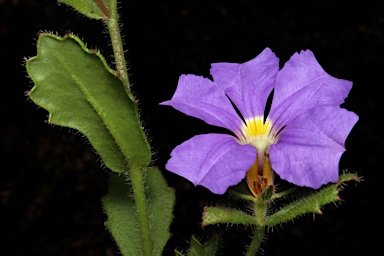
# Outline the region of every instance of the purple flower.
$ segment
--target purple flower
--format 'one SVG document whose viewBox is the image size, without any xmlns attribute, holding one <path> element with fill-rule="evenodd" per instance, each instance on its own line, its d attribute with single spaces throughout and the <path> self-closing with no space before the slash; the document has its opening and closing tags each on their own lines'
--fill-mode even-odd
<svg viewBox="0 0 384 256">
<path fill-rule="evenodd" d="M 170 106 L 186 114 L 200 119 L 211 125 L 227 128 L 234 136 L 226 134 L 209 134 L 197 135 L 178 146 L 171 152 L 171 157 L 166 165 L 166 169 L 188 179 L 195 185 L 202 185 L 217 194 L 224 194 L 228 187 L 238 183 L 245 178 L 252 193 L 257 196 L 269 185 L 273 184 L 274 171 L 283 179 L 299 186 L 306 186 L 316 189 L 326 183 L 338 181 L 339 165 L 340 158 L 345 150 L 344 145 L 346 138 L 358 119 L 357 115 L 340 107 L 352 87 L 352 82 L 335 78 L 326 73 L 309 50 L 294 54 L 279 71 L 279 60 L 271 49 L 267 48 L 255 58 L 242 64 L 230 63 L 212 63 L 210 71 L 213 81 L 200 76 L 190 75 L 180 75 L 178 86 L 172 99 L 161 104 Z M 273 96 L 269 114 L 265 117 L 265 110 L 268 96 L 273 92 Z"/>
</svg>

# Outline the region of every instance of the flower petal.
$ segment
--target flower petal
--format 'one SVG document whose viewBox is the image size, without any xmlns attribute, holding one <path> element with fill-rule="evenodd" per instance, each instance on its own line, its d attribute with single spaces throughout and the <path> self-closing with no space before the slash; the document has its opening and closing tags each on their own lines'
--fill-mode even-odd
<svg viewBox="0 0 384 256">
<path fill-rule="evenodd" d="M 294 54 L 277 75 L 273 99 L 269 117 L 278 129 L 286 125 L 296 117 L 315 107 L 322 105 L 331 105 L 336 106 L 342 104 L 347 96 L 352 86 L 352 82 L 345 80 L 335 78 L 326 73 L 319 64 L 310 50 Z"/>
<path fill-rule="evenodd" d="M 186 114 L 200 119 L 209 124 L 226 128 L 237 134 L 238 134 L 242 126 L 242 120 L 238 115 L 222 89 L 221 89 L 208 79 L 199 76 L 191 75 L 181 75 L 178 84 L 175 94 L 171 100 L 159 103 L 163 105 L 169 105 Z"/>
<path fill-rule="evenodd" d="M 270 146 L 270 160 L 273 169 L 281 178 L 299 186 L 306 186 L 316 189 L 329 182 L 337 182 L 339 175 L 339 164 L 340 158 L 345 150 L 344 146 L 345 140 L 358 119 L 357 115 L 339 107 L 331 106 L 322 106 L 314 109 L 295 119 L 281 132 L 278 143 Z"/>
<path fill-rule="evenodd" d="M 222 134 L 207 134 L 195 136 L 176 147 L 172 152 L 169 160 L 166 165 L 166 169 L 183 177 L 189 180 L 195 185 L 201 185 L 209 189 L 214 193 L 219 194 L 225 193 L 228 187 L 237 184 L 245 177 L 246 173 L 256 159 L 256 149 L 250 145 L 240 145 L 233 136 Z"/>
<path fill-rule="evenodd" d="M 291 122 L 287 125 L 286 129 L 303 129 L 317 133 L 322 134 L 328 137 L 339 144 L 343 146 L 347 137 L 358 120 L 359 118 L 356 114 L 340 107 L 336 106 L 325 105 L 323 106 L 317 107 L 302 115 L 297 117 Z"/>
<path fill-rule="evenodd" d="M 215 83 L 223 89 L 228 96 L 234 103 L 240 111 L 245 119 L 261 116 L 263 116 L 267 99 L 273 88 L 276 75 L 279 69 L 279 60 L 273 52 L 268 48 L 267 48 L 255 58 L 242 64 L 230 63 L 215 63 L 211 65 L 210 73 L 213 77 Z"/>
</svg>

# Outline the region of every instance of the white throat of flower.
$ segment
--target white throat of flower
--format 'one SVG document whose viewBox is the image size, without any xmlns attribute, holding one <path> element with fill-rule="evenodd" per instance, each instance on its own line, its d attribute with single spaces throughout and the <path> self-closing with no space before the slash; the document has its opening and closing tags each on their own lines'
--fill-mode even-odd
<svg viewBox="0 0 384 256">
<path fill-rule="evenodd" d="M 252 118 L 246 120 L 242 128 L 242 136 L 239 136 L 239 140 L 241 144 L 249 144 L 253 146 L 257 149 L 257 154 L 255 162 L 252 166 L 248 171 L 246 177 L 247 184 L 252 193 L 255 197 L 259 196 L 268 186 L 273 185 L 274 173 L 271 167 L 269 159 L 269 147 L 277 142 L 278 138 L 277 132 L 273 128 L 272 122 L 267 118 L 264 123 L 264 119 L 263 115 L 258 117 Z"/>
</svg>

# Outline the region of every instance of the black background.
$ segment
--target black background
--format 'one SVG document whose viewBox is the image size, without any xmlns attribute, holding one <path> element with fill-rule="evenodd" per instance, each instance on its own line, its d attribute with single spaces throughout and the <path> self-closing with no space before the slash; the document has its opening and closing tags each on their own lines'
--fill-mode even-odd
<svg viewBox="0 0 384 256">
<path fill-rule="evenodd" d="M 354 85 L 344 106 L 361 117 L 346 142 L 347 152 L 343 155 L 340 168 L 357 172 L 365 180 L 357 185 L 351 182 L 341 194 L 344 203 L 337 206 L 332 205 L 325 207 L 321 216 L 306 216 L 277 228 L 268 234 L 263 247 L 265 255 L 347 255 L 358 254 L 369 255 L 381 250 L 384 240 L 382 218 L 382 197 L 383 168 L 379 160 L 383 153 L 383 136 L 379 127 L 382 121 L 382 97 L 384 53 L 384 1 L 335 1 L 331 0 L 303 1 L 272 1 L 240 0 L 236 1 L 202 0 L 143 1 L 139 0 L 123 0 L 119 5 L 130 76 L 134 91 L 139 100 L 143 119 L 154 148 L 158 151 L 154 159 L 156 164 L 162 169 L 174 147 L 194 135 L 217 131 L 201 121 L 184 115 L 171 108 L 157 105 L 173 96 L 179 75 L 191 73 L 208 77 L 210 64 L 216 62 L 230 62 L 241 63 L 252 59 L 266 47 L 270 47 L 280 59 L 281 66 L 295 52 L 304 49 L 311 49 L 322 66 L 332 76 L 353 81 Z M 51 31 L 63 35 L 69 30 L 82 37 L 89 47 L 99 48 L 111 65 L 112 54 L 105 27 L 98 21 L 90 20 L 52 0 L 0 0 L 0 58 L 1 90 L 0 109 L 1 113 L 0 230 L 0 255 L 119 255 L 104 225 L 105 216 L 99 199 L 105 194 L 108 171 L 103 169 L 85 139 L 65 128 L 46 125 L 47 111 L 37 107 L 23 95 L 32 87 L 23 65 L 23 58 L 36 55 L 35 43 L 38 31 Z M 213 195 L 201 187 L 194 188 L 189 182 L 164 170 L 164 176 L 177 193 L 174 223 L 171 228 L 174 235 L 167 245 L 164 255 L 172 255 L 175 248 L 185 250 L 192 234 L 204 240 L 211 233 L 222 234 L 228 227 L 207 228 L 206 232 L 200 229 L 201 208 L 226 198 Z M 242 255 L 249 240 L 249 231 L 240 226 L 232 226 L 223 236 L 221 255 Z"/>
</svg>

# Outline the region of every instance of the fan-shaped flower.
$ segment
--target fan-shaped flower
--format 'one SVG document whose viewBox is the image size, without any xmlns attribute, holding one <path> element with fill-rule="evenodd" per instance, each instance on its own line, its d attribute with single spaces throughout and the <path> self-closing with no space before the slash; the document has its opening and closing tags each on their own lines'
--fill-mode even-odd
<svg viewBox="0 0 384 256">
<path fill-rule="evenodd" d="M 339 175 L 339 160 L 345 150 L 344 146 L 345 140 L 358 119 L 357 115 L 340 107 L 352 87 L 352 82 L 332 77 L 324 71 L 315 58 L 312 52 L 308 50 L 295 53 L 279 71 L 279 60 L 268 47 L 255 58 L 242 64 L 230 63 L 213 63 L 210 70 L 213 80 L 193 75 L 180 75 L 176 91 L 172 99 L 161 104 L 170 106 L 186 114 L 200 119 L 211 125 L 224 127 L 234 134 L 210 134 L 198 135 L 177 146 L 171 153 L 171 157 L 166 165 L 166 169 L 188 179 L 195 185 L 201 185 L 218 194 L 223 194 L 229 187 L 238 183 L 246 177 L 247 184 L 254 195 L 258 196 L 268 185 L 273 184 L 274 171 L 283 179 L 299 186 L 307 186 L 315 189 L 329 182 L 337 182 Z M 265 112 L 268 96 L 273 93 L 270 110 L 267 116 Z"/>
</svg>

